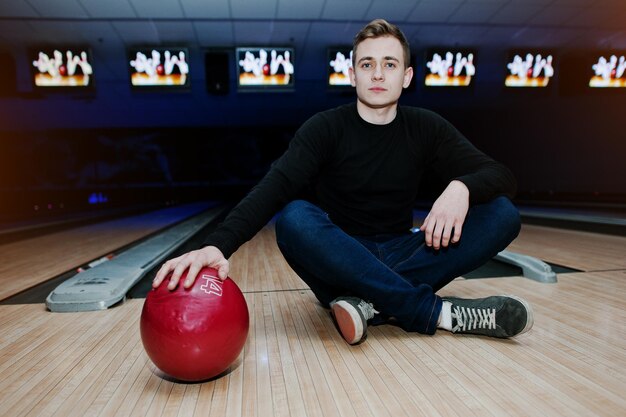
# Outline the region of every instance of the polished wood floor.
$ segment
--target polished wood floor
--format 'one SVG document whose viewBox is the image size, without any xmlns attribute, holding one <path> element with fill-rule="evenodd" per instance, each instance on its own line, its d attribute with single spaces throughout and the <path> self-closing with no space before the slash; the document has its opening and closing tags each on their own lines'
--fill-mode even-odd
<svg viewBox="0 0 626 417">
<path fill-rule="evenodd" d="M 626 239 L 526 225 L 519 237 L 511 246 L 515 251 L 538 255 L 544 260 L 578 268 L 585 272 L 558 275 L 558 284 L 542 284 L 520 277 L 469 280 L 457 279 L 442 291 L 442 295 L 477 297 L 497 293 L 517 294 L 529 300 L 535 311 L 534 330 L 514 340 L 496 340 L 438 332 L 434 337 L 407 333 L 393 326 L 370 327 L 367 340 L 358 346 L 348 346 L 337 332 L 327 311 L 316 303 L 313 296 L 282 259 L 273 241 L 273 228 L 267 227 L 233 256 L 231 275 L 244 291 L 250 310 L 250 333 L 243 353 L 226 375 L 213 381 L 185 385 L 168 380 L 149 361 L 140 342 L 138 323 L 143 300 L 131 300 L 110 310 L 90 313 L 50 313 L 43 304 L 0 305 L 0 415 L 5 416 L 125 416 L 462 416 L 626 416 L 624 385 L 626 381 L 626 273 Z"/>
</svg>

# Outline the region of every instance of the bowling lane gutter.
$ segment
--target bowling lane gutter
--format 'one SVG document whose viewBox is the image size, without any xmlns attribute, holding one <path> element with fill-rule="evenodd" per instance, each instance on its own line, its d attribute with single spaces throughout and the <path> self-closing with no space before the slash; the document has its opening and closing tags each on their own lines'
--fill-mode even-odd
<svg viewBox="0 0 626 417">
<path fill-rule="evenodd" d="M 207 205 L 206 209 L 199 213 L 195 211 L 190 215 L 184 217 L 172 224 L 127 245 L 122 246 L 111 254 L 115 257 L 120 256 L 131 249 L 165 233 L 181 224 L 197 216 L 201 216 L 208 210 L 218 210 L 215 218 L 208 224 L 194 234 L 183 240 L 171 256 L 178 256 L 175 254 L 186 252 L 185 248 L 202 241 L 205 235 L 215 228 L 217 224 L 225 215 L 230 207 L 227 203 L 218 206 L 212 205 Z M 31 304 L 35 304 L 44 303 L 48 295 L 56 288 L 68 280 L 81 274 L 76 271 L 82 268 L 88 271 L 105 265 L 109 262 L 104 262 L 89 268 L 89 264 L 97 263 L 100 258 L 68 271 L 39 284 L 0 301 L 0 305 Z M 160 265 L 159 265 L 147 271 L 142 279 L 138 282 L 128 291 L 127 296 L 131 295 L 131 298 L 139 298 L 144 297 L 150 286 L 151 277 Z M 147 289 L 142 290 L 140 288 L 147 287 L 141 284 L 145 281 L 148 282 Z M 144 294 L 142 295 L 137 293 L 137 286 Z M 141 267 L 145 267 L 146 262 L 141 262 Z"/>
</svg>

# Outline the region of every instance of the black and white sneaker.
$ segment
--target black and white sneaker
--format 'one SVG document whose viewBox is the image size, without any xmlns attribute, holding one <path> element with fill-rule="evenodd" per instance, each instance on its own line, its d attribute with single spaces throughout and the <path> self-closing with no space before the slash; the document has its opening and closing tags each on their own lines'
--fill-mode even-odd
<svg viewBox="0 0 626 417">
<path fill-rule="evenodd" d="M 337 298 L 330 303 L 331 310 L 336 323 L 344 339 L 350 344 L 356 344 L 363 340 L 366 335 L 367 327 L 367 322 L 374 317 L 375 311 L 373 305 L 359 298 L 346 296 Z"/>
<path fill-rule="evenodd" d="M 502 338 L 508 338 L 522 334 L 530 330 L 533 324 L 533 314 L 530 305 L 523 299 L 513 296 L 505 296 L 501 295 L 477 299 L 445 298 L 443 300 L 451 303 L 452 333 L 473 334 Z"/>
</svg>

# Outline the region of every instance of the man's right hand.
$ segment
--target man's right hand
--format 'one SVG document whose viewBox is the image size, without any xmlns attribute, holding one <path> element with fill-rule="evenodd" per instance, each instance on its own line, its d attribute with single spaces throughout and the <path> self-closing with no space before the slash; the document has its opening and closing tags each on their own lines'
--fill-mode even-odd
<svg viewBox="0 0 626 417">
<path fill-rule="evenodd" d="M 172 275 L 168 287 L 169 290 L 174 290 L 178 283 L 182 274 L 189 268 L 189 271 L 183 285 L 186 288 L 190 288 L 193 284 L 199 271 L 205 267 L 211 267 L 217 270 L 219 279 L 224 280 L 228 277 L 229 269 L 229 263 L 220 250 L 214 246 L 207 246 L 201 249 L 192 251 L 175 258 L 168 260 L 159 270 L 152 284 L 153 288 L 157 288 L 171 271 Z"/>
</svg>

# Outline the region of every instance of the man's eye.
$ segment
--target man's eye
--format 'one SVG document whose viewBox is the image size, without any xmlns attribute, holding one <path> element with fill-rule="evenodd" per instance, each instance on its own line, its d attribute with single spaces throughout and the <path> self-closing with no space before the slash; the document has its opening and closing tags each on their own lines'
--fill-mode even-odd
<svg viewBox="0 0 626 417">
<path fill-rule="evenodd" d="M 372 64 L 370 63 L 363 63 L 362 66 L 362 68 L 371 68 L 372 66 Z"/>
<path fill-rule="evenodd" d="M 387 64 L 386 62 L 386 67 L 389 68 L 395 68 L 396 66 L 396 64 L 392 62 L 388 62 Z"/>
</svg>

